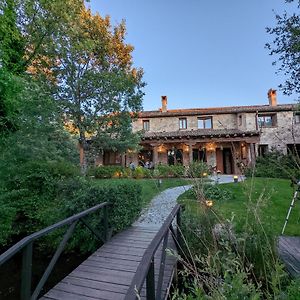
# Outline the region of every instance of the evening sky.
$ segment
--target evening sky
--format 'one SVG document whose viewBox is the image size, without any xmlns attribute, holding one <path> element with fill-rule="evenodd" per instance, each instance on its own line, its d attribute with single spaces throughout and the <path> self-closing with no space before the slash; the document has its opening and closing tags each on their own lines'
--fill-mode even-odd
<svg viewBox="0 0 300 300">
<path fill-rule="evenodd" d="M 268 51 L 264 46 L 266 42 L 272 41 L 272 37 L 266 33 L 265 27 L 275 25 L 275 13 L 282 13 L 284 9 L 290 9 L 290 5 L 285 4 L 283 0 L 172 0 L 92 0 L 88 5 L 95 12 L 99 12 L 101 16 L 110 15 L 113 24 L 120 23 L 122 19 L 126 19 L 127 31 L 126 41 L 136 47 L 133 53 L 134 65 L 143 68 L 145 73 L 144 80 L 147 84 L 143 105 L 145 110 L 154 110 L 159 108 L 161 104 L 160 99 L 161 95 L 168 95 L 168 108 L 187 108 L 263 104 L 267 104 L 267 92 L 269 88 L 277 89 L 278 85 L 285 80 L 283 75 L 276 75 L 276 67 L 271 65 L 274 57 L 269 56 Z M 278 90 L 278 103 L 293 103 L 294 98 L 285 96 Z"/>
</svg>

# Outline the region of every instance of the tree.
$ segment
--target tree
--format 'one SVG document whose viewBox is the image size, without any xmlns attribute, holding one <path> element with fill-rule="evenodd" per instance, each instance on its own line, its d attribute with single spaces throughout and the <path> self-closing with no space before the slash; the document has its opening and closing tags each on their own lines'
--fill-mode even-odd
<svg viewBox="0 0 300 300">
<path fill-rule="evenodd" d="M 4 132 L 17 130 L 15 122 L 18 117 L 17 105 L 16 101 L 17 97 L 13 97 L 16 92 L 14 86 L 8 83 L 13 83 L 12 76 L 19 76 L 26 80 L 31 78 L 28 73 L 28 69 L 38 57 L 47 57 L 47 61 L 54 59 L 52 55 L 45 56 L 45 49 L 48 49 L 51 44 L 53 34 L 56 34 L 61 31 L 61 26 L 66 23 L 62 21 L 70 19 L 74 14 L 79 13 L 79 8 L 82 3 L 82 0 L 58 0 L 54 1 L 40 0 L 1 0 L 0 3 L 0 133 Z M 41 59 L 40 70 L 45 70 L 46 65 Z"/>
<path fill-rule="evenodd" d="M 297 12 L 290 14 L 285 11 L 282 16 L 277 14 L 276 17 L 277 25 L 273 28 L 267 28 L 267 32 L 275 37 L 272 43 L 267 43 L 266 46 L 270 51 L 270 55 L 278 56 L 278 61 L 274 61 L 273 65 L 280 64 L 278 70 L 279 72 L 283 72 L 287 77 L 286 81 L 280 85 L 280 87 L 286 95 L 300 94 L 300 80 L 299 82 L 300 74 L 300 18 L 299 14 L 300 2 L 299 0 L 297 6 Z M 298 1 L 290 0 L 286 0 L 285 2 L 290 4 Z"/>
<path fill-rule="evenodd" d="M 21 74 L 24 70 L 24 66 L 23 62 L 25 51 L 25 44 L 24 39 L 17 25 L 17 19 L 16 4 L 14 0 L 8 0 L 0 3 L 0 10 L 2 10 L 2 14 L 0 16 L 0 59 L 1 67 L 14 74 Z"/>
<path fill-rule="evenodd" d="M 15 91 L 12 85 L 11 75 L 15 74 L 19 74 L 23 72 L 22 64 L 24 53 L 24 41 L 19 29 L 17 27 L 17 18 L 15 0 L 7 0 L 5 5 L 1 1 L 0 8 L 3 14 L 0 14 L 0 133 L 15 130 L 16 128 L 13 120 L 16 112 L 15 105 L 15 101 L 13 95 Z"/>
<path fill-rule="evenodd" d="M 20 45 L 18 74 L 27 78 L 33 78 L 40 86 L 47 87 L 48 92 L 59 105 L 67 121 L 72 122 L 75 130 L 79 136 L 82 159 L 83 171 L 86 165 L 85 152 L 92 145 L 99 151 L 110 149 L 123 152 L 138 144 L 138 136 L 131 133 L 131 121 L 135 114 L 141 110 L 144 83 L 142 79 L 143 71 L 133 67 L 132 55 L 133 47 L 125 42 L 126 28 L 124 22 L 114 27 L 111 25 L 109 17 L 102 18 L 99 14 L 94 15 L 85 6 L 83 0 L 3 0 L 0 13 L 7 24 L 3 28 L 3 41 L 9 41 L 11 37 L 15 37 L 16 42 L 20 40 Z M 6 42 L 1 50 L 2 64 L 15 66 L 16 56 L 13 52 L 15 46 L 10 42 Z M 8 27 L 13 29 L 8 37 L 6 31 Z M 93 143 L 88 142 L 92 139 Z"/>
<path fill-rule="evenodd" d="M 125 43 L 125 37 L 126 31 L 124 22 L 113 28 L 108 17 L 103 18 L 98 14 L 94 15 L 83 6 L 79 17 L 70 21 L 63 32 L 54 38 L 56 63 L 52 65 L 50 69 L 55 81 L 48 81 L 53 84 L 52 88 L 55 99 L 61 102 L 63 110 L 67 117 L 73 124 L 79 135 L 82 169 L 84 173 L 86 166 L 86 150 L 91 146 L 98 151 L 106 149 L 124 152 L 129 148 L 134 148 L 138 143 L 137 135 L 133 134 L 131 130 L 131 119 L 141 108 L 143 94 L 142 89 L 145 85 L 142 80 L 143 71 L 133 67 L 131 52 L 133 47 Z M 92 139 L 92 144 L 87 142 Z"/>
</svg>

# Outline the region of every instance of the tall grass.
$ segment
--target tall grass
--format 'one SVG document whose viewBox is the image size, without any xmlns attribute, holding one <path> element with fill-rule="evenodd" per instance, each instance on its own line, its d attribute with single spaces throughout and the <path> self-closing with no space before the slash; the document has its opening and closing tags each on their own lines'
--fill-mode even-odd
<svg viewBox="0 0 300 300">
<path fill-rule="evenodd" d="M 190 201 L 185 201 L 185 211 L 183 215 L 183 225 L 181 229 L 185 238 L 184 254 L 178 258 L 182 266 L 180 285 L 174 294 L 173 299 L 300 299 L 300 281 L 292 280 L 286 272 L 283 265 L 278 256 L 276 247 L 277 239 L 272 222 L 266 221 L 265 212 L 269 205 L 272 192 L 266 188 L 261 189 L 258 195 L 255 186 L 255 178 L 249 178 L 246 183 L 238 183 L 243 186 L 243 192 L 243 222 L 238 231 L 235 231 L 235 216 L 230 217 L 227 210 L 223 215 L 222 210 L 207 206 L 205 199 L 205 183 L 194 178 L 194 193 L 189 192 Z M 222 198 L 216 208 L 222 206 Z"/>
</svg>

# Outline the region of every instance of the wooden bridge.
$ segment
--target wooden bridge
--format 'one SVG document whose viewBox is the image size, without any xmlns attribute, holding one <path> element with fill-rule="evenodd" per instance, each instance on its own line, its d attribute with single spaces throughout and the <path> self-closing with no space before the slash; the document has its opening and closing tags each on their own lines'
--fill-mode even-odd
<svg viewBox="0 0 300 300">
<path fill-rule="evenodd" d="M 154 299 L 166 299 L 176 270 L 177 259 L 175 255 L 167 255 L 167 248 L 176 251 L 181 249 L 181 236 L 179 231 L 181 206 L 177 204 L 161 227 L 149 227 L 133 226 L 108 240 L 108 231 L 107 208 L 110 203 L 103 203 L 33 234 L 23 239 L 0 256 L 0 266 L 20 251 L 23 251 L 22 268 L 22 276 L 20 296 L 22 300 L 36 299 L 40 297 L 45 300 L 56 299 L 84 300 L 107 299 L 113 300 Z M 44 295 L 40 295 L 45 284 L 74 229 L 79 221 L 87 227 L 96 237 L 106 240 L 105 244 L 96 251 L 60 282 Z M 52 259 L 34 290 L 31 290 L 32 254 L 33 242 L 39 238 L 63 226 L 69 226 Z M 100 209 L 104 209 L 104 217 L 103 222 L 105 231 L 104 238 L 89 225 L 83 218 Z"/>
</svg>

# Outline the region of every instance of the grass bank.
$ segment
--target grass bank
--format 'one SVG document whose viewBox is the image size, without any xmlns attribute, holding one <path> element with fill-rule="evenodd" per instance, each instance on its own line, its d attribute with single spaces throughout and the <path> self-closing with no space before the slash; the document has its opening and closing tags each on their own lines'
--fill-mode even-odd
<svg viewBox="0 0 300 300">
<path fill-rule="evenodd" d="M 256 210 L 261 210 L 261 222 L 264 227 L 268 227 L 274 235 L 280 235 L 285 218 L 292 199 L 294 190 L 290 185 L 290 181 L 285 179 L 263 178 L 248 179 L 243 182 L 238 183 L 222 184 L 218 186 L 221 191 L 230 195 L 230 199 L 214 201 L 213 209 L 218 216 L 222 219 L 231 219 L 233 215 L 233 222 L 235 226 L 235 230 L 238 232 L 242 231 L 244 225 L 249 219 L 254 217 L 253 214 Z M 291 213 L 285 235 L 300 235 L 300 201 L 298 200 Z M 197 208 L 198 204 L 193 197 L 192 193 L 187 192 L 179 197 L 179 201 L 185 203 L 190 211 L 196 214 L 199 210 Z"/>
<path fill-rule="evenodd" d="M 141 198 L 142 196 L 143 205 L 147 205 L 155 196 L 166 189 L 178 186 L 187 185 L 191 183 L 191 180 L 183 178 L 163 178 L 162 180 L 161 178 L 161 183 L 160 185 L 158 179 L 104 179 L 94 180 L 95 184 L 104 186 L 110 184 L 114 185 L 112 184 L 123 182 L 135 182 L 140 184 L 142 188 L 142 193 Z"/>
</svg>

